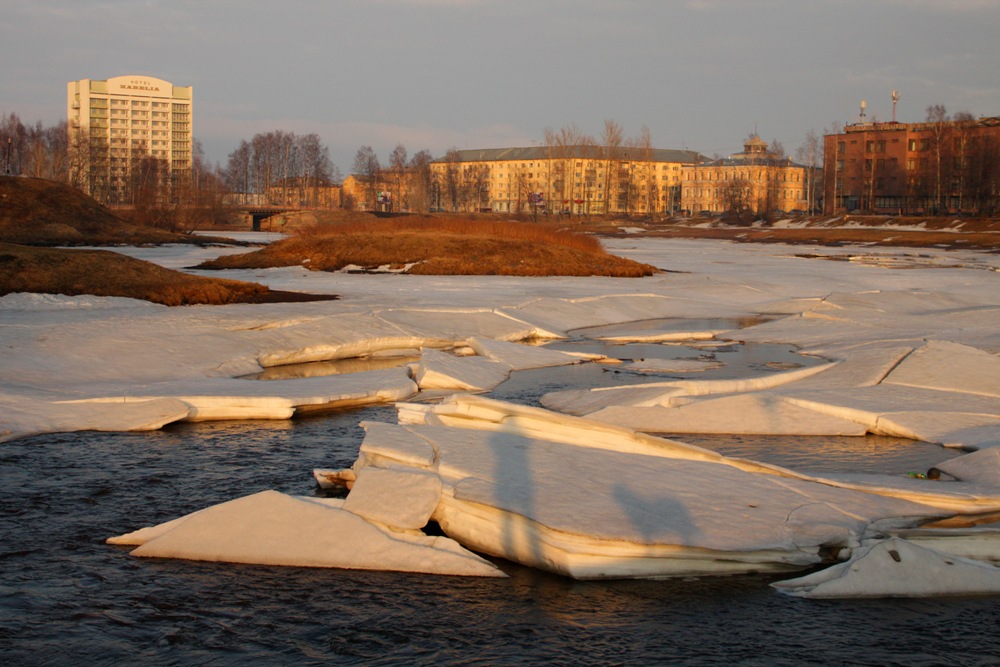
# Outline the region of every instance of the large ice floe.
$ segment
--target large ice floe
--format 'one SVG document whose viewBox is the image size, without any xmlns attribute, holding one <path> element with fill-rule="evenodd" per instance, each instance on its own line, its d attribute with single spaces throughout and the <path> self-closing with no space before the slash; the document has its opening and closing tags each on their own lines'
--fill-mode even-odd
<svg viewBox="0 0 1000 667">
<path fill-rule="evenodd" d="M 320 274 L 297 268 L 231 272 L 232 277 L 268 283 L 272 288 L 341 294 L 340 301 L 250 306 L 166 308 L 126 299 L 11 294 L 0 300 L 0 441 L 63 430 L 154 430 L 172 422 L 223 419 L 286 419 L 302 412 L 381 402 L 398 404 L 396 423 L 367 422 L 357 461 L 350 470 L 316 471 L 317 480 L 348 485 L 347 498 L 296 497 L 267 489 L 108 540 L 135 547 L 136 556 L 502 577 L 494 557 L 578 578 L 653 577 L 761 572 L 808 572 L 775 586 L 790 594 L 812 597 L 996 593 L 1000 550 L 993 523 L 1000 510 L 1000 278 L 990 256 L 969 252 L 905 270 L 804 258 L 844 251 L 817 247 L 793 254 L 779 247 L 631 238 L 615 241 L 611 250 L 673 271 L 644 279 L 460 277 Z M 682 341 L 788 344 L 816 361 L 798 368 L 705 376 L 725 364 L 715 359 L 639 360 L 618 367 L 627 373 L 671 375 L 659 381 L 554 391 L 533 407 L 482 397 L 516 371 L 588 362 L 593 357 L 520 344 L 569 336 L 576 329 L 653 320 L 763 317 L 771 320 L 738 329 L 713 326 L 679 332 L 621 325 L 605 341 L 670 345 Z M 886 435 L 911 438 L 971 452 L 943 461 L 925 477 L 851 472 L 811 474 L 720 454 L 684 443 L 684 434 Z M 399 358 L 358 372 L 257 381 L 263 370 L 304 362 Z M 182 254 L 149 249 L 163 263 L 186 267 Z"/>
</svg>

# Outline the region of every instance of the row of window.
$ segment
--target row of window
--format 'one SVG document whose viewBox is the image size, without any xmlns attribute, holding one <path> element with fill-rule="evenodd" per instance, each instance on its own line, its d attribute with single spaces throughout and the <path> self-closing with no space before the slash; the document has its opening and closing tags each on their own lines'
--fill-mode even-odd
<svg viewBox="0 0 1000 667">
<path fill-rule="evenodd" d="M 771 172 L 760 170 L 752 171 L 729 171 L 717 172 L 695 169 L 686 174 L 685 181 L 716 181 L 747 180 L 783 182 L 802 182 L 803 172 L 799 170 L 781 171 L 771 177 Z"/>
<path fill-rule="evenodd" d="M 686 198 L 713 198 L 717 199 L 725 195 L 725 190 L 718 188 L 683 188 L 683 196 Z M 800 200 L 804 198 L 804 192 L 800 189 L 783 189 L 775 190 L 775 196 L 783 200 Z"/>
<path fill-rule="evenodd" d="M 910 138 L 907 142 L 907 150 L 911 152 L 918 152 L 929 151 L 932 146 L 932 140 L 929 138 Z M 865 150 L 869 153 L 885 153 L 887 149 L 887 140 L 867 140 L 865 143 Z M 841 155 L 846 153 L 847 141 L 837 141 L 837 153 Z M 890 143 L 899 143 L 899 138 L 893 138 Z M 853 145 L 859 142 L 855 139 L 850 142 Z"/>
</svg>

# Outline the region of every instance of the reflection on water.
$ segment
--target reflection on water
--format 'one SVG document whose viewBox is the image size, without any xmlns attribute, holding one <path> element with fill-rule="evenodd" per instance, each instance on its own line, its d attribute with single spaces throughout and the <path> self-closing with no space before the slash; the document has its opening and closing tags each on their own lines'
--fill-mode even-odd
<svg viewBox="0 0 1000 667">
<path fill-rule="evenodd" d="M 764 323 L 774 318 L 756 316 L 737 318 L 660 318 L 617 324 L 576 329 L 571 332 L 572 336 L 588 339 L 617 338 L 632 334 L 675 334 L 687 332 L 694 334 L 712 331 L 732 331 Z"/>
<path fill-rule="evenodd" d="M 650 359 L 673 360 L 694 360 L 719 363 L 719 367 L 709 366 L 698 372 L 675 372 L 630 370 L 620 365 L 600 363 L 586 363 L 568 366 L 528 370 L 512 374 L 510 378 L 492 391 L 491 396 L 499 399 L 540 407 L 540 399 L 544 394 L 568 388 L 592 388 L 654 383 L 683 379 L 716 380 L 733 379 L 774 373 L 823 364 L 826 360 L 798 354 L 791 346 L 768 344 L 720 344 L 713 348 L 693 347 L 685 345 L 653 343 L 616 343 L 604 341 L 574 341 L 550 342 L 546 347 L 563 351 L 599 355 L 623 361 Z"/>
<path fill-rule="evenodd" d="M 932 444 L 903 438 L 873 435 L 857 436 L 769 436 L 747 435 L 658 434 L 716 451 L 730 457 L 751 459 L 809 473 L 849 472 L 854 473 L 880 473 L 904 475 L 910 472 L 922 472 L 945 461 L 965 453 L 959 450 L 948 449 Z"/>
<path fill-rule="evenodd" d="M 257 380 L 286 380 L 328 376 L 379 370 L 398 367 L 419 361 L 420 357 L 415 355 L 359 357 L 344 359 L 284 365 L 266 368 L 262 372 L 241 376 L 240 379 Z"/>
<path fill-rule="evenodd" d="M 827 363 L 824 359 L 799 354 L 793 347 L 785 345 L 752 343 L 719 343 L 712 346 L 691 347 L 687 345 L 664 343 L 624 343 L 588 340 L 584 341 L 558 341 L 550 343 L 545 347 L 562 351 L 604 356 L 624 361 L 634 361 L 651 359 L 712 361 L 723 364 L 718 368 L 711 368 L 695 373 L 698 380 L 743 378 L 753 375 L 765 374 L 802 367 L 809 367 Z M 691 377 L 690 373 L 674 373 L 665 374 L 669 377 Z"/>
</svg>

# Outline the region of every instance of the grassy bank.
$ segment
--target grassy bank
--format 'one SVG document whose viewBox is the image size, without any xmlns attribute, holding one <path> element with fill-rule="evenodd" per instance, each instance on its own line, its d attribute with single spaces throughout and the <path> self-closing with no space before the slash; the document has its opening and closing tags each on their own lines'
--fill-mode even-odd
<svg viewBox="0 0 1000 667">
<path fill-rule="evenodd" d="M 197 304 L 220 304 L 269 301 L 269 289 L 259 284 L 192 276 L 110 251 L 98 250 L 75 250 L 42 248 L 0 243 L 0 295 L 17 292 L 75 295 L 116 296 L 142 299 L 170 306 Z"/>
<path fill-rule="evenodd" d="M 173 243 L 210 243 L 212 239 L 132 223 L 80 191 L 64 183 L 37 178 L 17 176 L 0 176 L 0 242 L 38 246 L 105 246 Z"/>
<path fill-rule="evenodd" d="M 199 268 L 219 269 L 236 268 L 263 268 L 299 265 L 315 270 L 334 271 L 353 266 L 371 270 L 388 267 L 412 274 L 437 275 L 585 276 L 638 277 L 658 272 L 654 267 L 608 254 L 596 238 L 541 224 L 515 222 L 423 217 L 374 221 L 313 228 L 252 253 L 225 256 L 202 264 Z"/>
</svg>

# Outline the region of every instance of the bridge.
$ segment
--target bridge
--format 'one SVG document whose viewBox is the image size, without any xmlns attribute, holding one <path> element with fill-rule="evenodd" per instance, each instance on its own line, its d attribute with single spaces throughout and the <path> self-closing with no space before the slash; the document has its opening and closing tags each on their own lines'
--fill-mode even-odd
<svg viewBox="0 0 1000 667">
<path fill-rule="evenodd" d="M 300 211 L 298 207 L 284 206 L 253 206 L 251 207 L 242 207 L 237 209 L 244 212 L 252 218 L 251 227 L 252 231 L 262 231 L 262 223 L 269 218 L 283 213 Z"/>
</svg>

